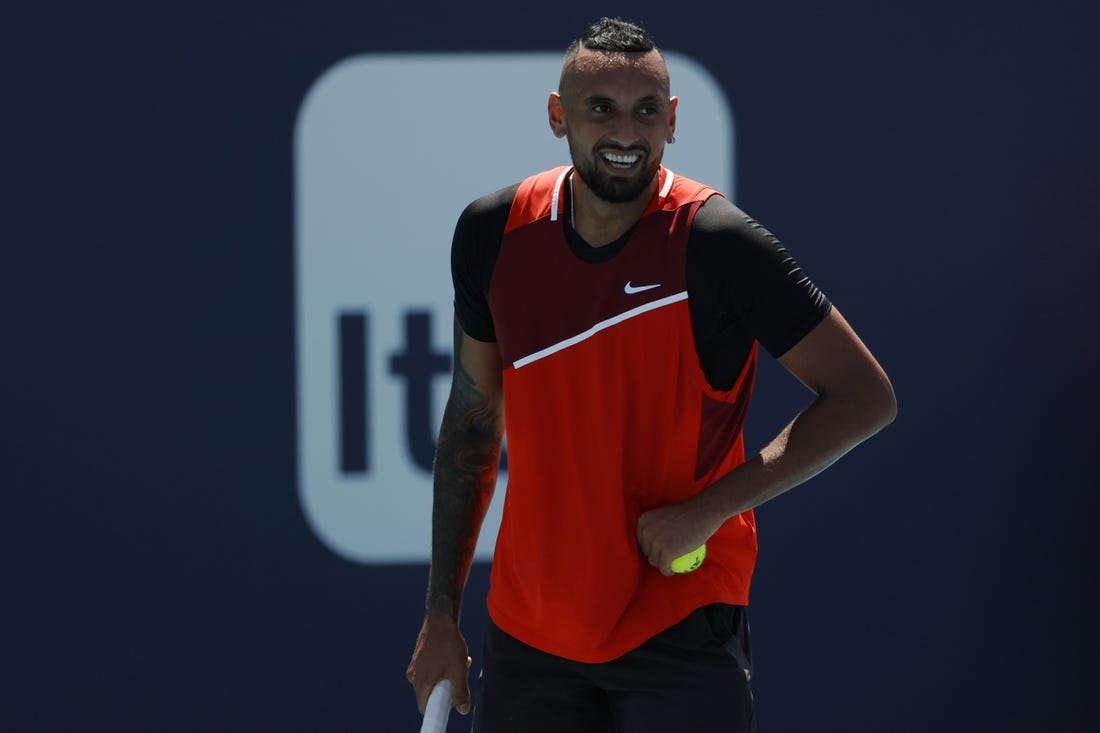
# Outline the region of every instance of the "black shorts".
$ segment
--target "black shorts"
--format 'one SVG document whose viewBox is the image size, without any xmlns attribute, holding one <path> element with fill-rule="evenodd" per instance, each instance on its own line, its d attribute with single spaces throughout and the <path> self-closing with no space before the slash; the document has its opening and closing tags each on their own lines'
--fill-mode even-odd
<svg viewBox="0 0 1100 733">
<path fill-rule="evenodd" d="M 751 687 L 751 658 L 746 607 L 714 603 L 696 610 L 681 622 L 655 636 L 636 649 L 610 662 L 595 664 L 582 663 L 544 653 L 508 635 L 489 620 L 485 629 L 483 665 L 475 707 L 473 729 L 475 733 L 547 732 L 592 733 L 747 733 L 755 731 Z"/>
</svg>

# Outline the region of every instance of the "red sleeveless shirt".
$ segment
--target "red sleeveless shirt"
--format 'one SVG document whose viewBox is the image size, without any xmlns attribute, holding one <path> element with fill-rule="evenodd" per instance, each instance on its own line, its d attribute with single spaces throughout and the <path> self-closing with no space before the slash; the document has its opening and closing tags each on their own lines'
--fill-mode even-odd
<svg viewBox="0 0 1100 733">
<path fill-rule="evenodd" d="M 660 168 L 658 191 L 620 252 L 606 263 L 583 262 L 569 248 L 561 220 L 566 166 L 534 175 L 521 184 L 513 202 L 489 288 L 489 304 L 503 361 L 508 474 L 503 517 L 492 564 L 488 609 L 495 624 L 521 641 L 552 654 L 585 662 L 608 661 L 634 648 L 705 603 L 746 604 L 756 555 L 756 531 L 752 511 L 730 519 L 708 542 L 706 562 L 693 573 L 664 577 L 640 554 L 635 536 L 637 518 L 645 511 L 688 498 L 744 461 L 743 428 L 755 373 L 756 345 L 732 389 L 713 391 L 701 371 L 693 339 L 686 286 L 686 245 L 693 216 L 714 190 Z"/>
</svg>

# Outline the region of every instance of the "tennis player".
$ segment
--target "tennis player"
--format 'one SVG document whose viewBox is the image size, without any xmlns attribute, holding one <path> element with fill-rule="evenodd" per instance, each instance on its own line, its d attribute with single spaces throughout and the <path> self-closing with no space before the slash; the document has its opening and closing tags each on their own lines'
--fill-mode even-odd
<svg viewBox="0 0 1100 733">
<path fill-rule="evenodd" d="M 713 188 L 662 166 L 663 147 L 674 142 L 677 106 L 663 56 L 644 28 L 605 17 L 568 46 L 558 88 L 547 100 L 550 131 L 568 142 L 571 162 L 474 200 L 457 221 L 451 252 L 456 314 L 453 380 L 439 435 L 435 464 L 432 555 L 426 614 L 407 673 L 421 711 L 435 683 L 450 679 L 457 711 L 469 712 L 468 648 L 458 628 L 463 592 L 483 517 L 492 495 L 506 425 L 510 474 L 494 558 L 474 727 L 477 732 L 754 731 L 747 605 L 757 546 L 753 508 L 807 480 L 893 420 L 897 408 L 889 378 L 846 320 L 774 236 Z M 809 405 L 757 454 L 746 460 L 742 436 L 760 345 L 814 393 Z M 672 560 L 705 544 L 706 560 L 692 573 L 671 573 Z"/>
</svg>

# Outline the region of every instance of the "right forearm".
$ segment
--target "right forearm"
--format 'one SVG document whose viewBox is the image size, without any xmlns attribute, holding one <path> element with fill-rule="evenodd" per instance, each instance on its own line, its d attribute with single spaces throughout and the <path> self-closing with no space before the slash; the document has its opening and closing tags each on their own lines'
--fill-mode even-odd
<svg viewBox="0 0 1100 733">
<path fill-rule="evenodd" d="M 432 525 L 432 556 L 426 610 L 443 612 L 457 621 L 460 612 L 462 595 L 471 565 L 480 529 L 495 488 L 503 431 L 503 425 L 498 402 L 485 396 L 462 370 L 458 368 L 444 414 L 435 456 Z"/>
</svg>

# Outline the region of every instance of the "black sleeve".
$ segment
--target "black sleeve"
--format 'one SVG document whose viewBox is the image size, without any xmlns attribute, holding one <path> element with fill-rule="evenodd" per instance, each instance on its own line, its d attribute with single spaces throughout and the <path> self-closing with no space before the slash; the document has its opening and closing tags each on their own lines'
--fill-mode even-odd
<svg viewBox="0 0 1100 733">
<path fill-rule="evenodd" d="M 463 330 L 470 336 L 480 341 L 493 342 L 496 338 L 488 301 L 489 285 L 512 203 L 519 183 L 474 200 L 461 214 L 456 225 L 451 248 L 451 269 L 454 288 L 454 303 L 456 316 Z"/>
<path fill-rule="evenodd" d="M 774 357 L 780 357 L 820 323 L 832 308 L 828 299 L 804 273 L 792 256 L 776 237 L 724 197 L 712 196 L 699 210 L 694 219 L 688 247 L 687 280 L 693 323 L 701 364 L 712 385 L 719 389 L 730 388 L 754 339 Z"/>
</svg>

